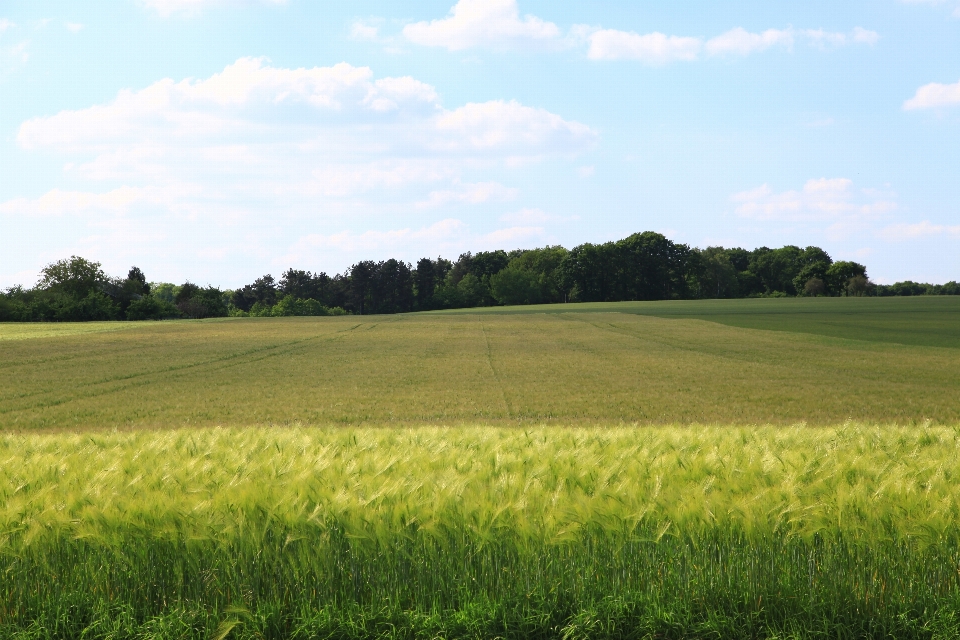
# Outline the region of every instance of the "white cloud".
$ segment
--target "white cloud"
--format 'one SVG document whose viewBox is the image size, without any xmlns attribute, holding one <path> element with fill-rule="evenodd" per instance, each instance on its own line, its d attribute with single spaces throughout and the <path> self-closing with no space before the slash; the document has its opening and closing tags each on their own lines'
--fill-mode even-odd
<svg viewBox="0 0 960 640">
<path fill-rule="evenodd" d="M 823 48 L 829 45 L 836 47 L 851 44 L 874 44 L 880 39 L 878 33 L 857 26 L 849 33 L 824 31 L 824 30 L 769 29 L 760 33 L 752 33 L 738 27 L 707 41 L 705 47 L 708 54 L 713 55 L 733 54 L 746 55 L 765 50 L 774 46 L 780 46 L 790 49 L 798 39 L 814 46 Z"/>
<path fill-rule="evenodd" d="M 835 240 L 856 235 L 898 209 L 894 194 L 865 189 L 854 190 L 852 181 L 844 178 L 821 178 L 808 180 L 802 189 L 775 192 L 766 184 L 756 188 L 735 194 L 731 199 L 736 205 L 735 210 L 740 217 L 766 222 L 821 227 L 828 237 Z"/>
<path fill-rule="evenodd" d="M 17 26 L 9 20 L 4 18 L 5 19 L 0 19 L 0 33 L 4 33 L 7 29 Z"/>
<path fill-rule="evenodd" d="M 139 90 L 123 90 L 110 102 L 29 120 L 21 124 L 16 138 L 21 148 L 62 158 L 65 173 L 76 187 L 52 189 L 40 197 L 18 198 L 0 203 L 0 228 L 12 220 L 29 220 L 38 230 L 43 216 L 68 216 L 71 233 L 85 235 L 92 256 L 160 252 L 188 265 L 223 254 L 236 265 L 224 278 L 237 278 L 236 269 L 280 255 L 299 236 L 318 236 L 348 247 L 376 241 L 389 248 L 389 231 L 363 232 L 414 217 L 428 225 L 478 203 L 496 207 L 520 197 L 520 191 L 503 183 L 526 163 L 555 159 L 565 162 L 594 146 L 598 136 L 589 126 L 511 100 L 443 106 L 434 88 L 411 77 L 377 78 L 370 69 L 346 64 L 307 69 L 279 69 L 262 60 L 242 58 L 218 73 L 202 79 L 161 80 Z M 343 263 L 352 257 L 332 250 L 313 254 Z M 483 242 L 485 237 L 472 234 L 463 242 Z"/>
<path fill-rule="evenodd" d="M 515 101 L 491 101 L 483 103 L 474 103 L 440 114 L 436 120 L 436 130 L 443 135 L 432 144 L 434 149 L 488 151 L 498 150 L 510 154 L 514 157 L 525 155 L 527 149 L 538 149 L 545 153 L 565 153 L 582 151 L 594 142 L 596 135 L 588 126 L 572 121 L 568 121 L 543 109 L 527 107 Z"/>
<path fill-rule="evenodd" d="M 77 33 L 81 31 L 84 27 L 84 25 L 80 23 L 66 23 L 65 25 L 67 29 L 73 33 Z"/>
<path fill-rule="evenodd" d="M 763 220 L 807 221 L 812 220 L 830 220 L 851 214 L 874 215 L 890 212 L 898 207 L 894 201 L 872 192 L 861 192 L 860 199 L 852 189 L 852 181 L 844 178 L 829 179 L 821 178 L 808 180 L 801 191 L 788 191 L 776 193 L 766 184 L 754 189 L 735 194 L 731 200 L 737 204 L 736 211 L 742 217 Z"/>
<path fill-rule="evenodd" d="M 351 38 L 363 41 L 375 41 L 378 39 L 379 31 L 378 27 L 367 24 L 361 21 L 356 21 L 351 28 Z"/>
<path fill-rule="evenodd" d="M 442 47 L 454 52 L 475 47 L 486 47 L 496 49 L 513 49 L 556 44 L 560 36 L 559 28 L 554 24 L 530 15 L 521 18 L 516 0 L 460 0 L 451 10 L 447 18 L 405 25 L 403 35 L 411 42 L 425 46 Z"/>
<path fill-rule="evenodd" d="M 651 64 L 663 64 L 675 61 L 691 61 L 697 59 L 703 43 L 699 38 L 668 36 L 658 32 L 642 35 L 635 33 L 609 29 L 599 29 L 589 34 L 587 57 L 592 60 L 635 60 Z"/>
<path fill-rule="evenodd" d="M 143 5 L 162 17 L 168 17 L 175 15 L 193 16 L 199 14 L 205 9 L 220 6 L 235 6 L 248 4 L 253 0 L 139 0 Z M 286 4 L 287 0 L 258 0 L 264 4 L 281 5 Z"/>
<path fill-rule="evenodd" d="M 928 221 L 922 221 L 922 222 L 910 224 L 896 224 L 887 226 L 878 232 L 878 236 L 889 241 L 902 241 L 934 236 L 948 236 L 960 238 L 960 225 L 953 226 L 934 224 Z"/>
<path fill-rule="evenodd" d="M 751 33 L 739 27 L 708 40 L 705 46 L 708 53 L 712 55 L 732 54 L 745 55 L 766 49 L 776 45 L 789 47 L 793 45 L 794 39 L 794 34 L 792 29 L 781 30 L 769 29 L 761 33 Z"/>
<path fill-rule="evenodd" d="M 960 105 L 960 81 L 954 84 L 949 84 L 931 83 L 923 86 L 918 89 L 914 97 L 906 101 L 902 107 L 906 110 L 910 110 L 953 106 Z"/>
<path fill-rule="evenodd" d="M 657 32 L 643 35 L 635 33 L 610 29 L 597 29 L 578 24 L 571 32 L 574 36 L 588 41 L 587 58 L 594 60 L 635 60 L 651 64 L 663 64 L 676 61 L 693 61 L 699 59 L 701 51 L 711 56 L 726 55 L 747 55 L 778 46 L 790 49 L 798 39 L 821 48 L 827 45 L 840 46 L 853 43 L 874 44 L 879 38 L 878 33 L 858 27 L 849 33 L 829 32 L 821 30 L 769 29 L 759 33 L 753 33 L 738 27 L 705 41 L 697 37 L 668 36 Z"/>
<path fill-rule="evenodd" d="M 595 166 L 582 166 L 577 169 L 578 174 L 581 178 L 585 178 L 592 177 L 595 173 Z"/>
</svg>

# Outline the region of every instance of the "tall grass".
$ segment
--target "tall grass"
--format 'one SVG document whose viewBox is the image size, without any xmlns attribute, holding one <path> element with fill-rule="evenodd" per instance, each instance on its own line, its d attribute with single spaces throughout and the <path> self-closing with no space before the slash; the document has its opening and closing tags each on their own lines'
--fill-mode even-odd
<svg viewBox="0 0 960 640">
<path fill-rule="evenodd" d="M 228 429 L 0 436 L 0 636 L 21 638 L 230 637 L 947 637 L 960 631 L 960 455 L 960 430 L 936 427 L 909 429 L 849 424 L 834 429 L 698 427 L 560 429 Z"/>
</svg>

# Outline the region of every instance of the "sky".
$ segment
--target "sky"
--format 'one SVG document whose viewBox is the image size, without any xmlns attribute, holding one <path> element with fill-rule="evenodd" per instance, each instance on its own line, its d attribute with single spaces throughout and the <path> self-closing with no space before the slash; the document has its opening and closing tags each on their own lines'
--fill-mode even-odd
<svg viewBox="0 0 960 640">
<path fill-rule="evenodd" d="M 960 280 L 960 0 L 613 1 L 503 0 L 97 0 L 0 0 L 0 288 L 33 285 L 44 265 L 76 254 L 99 262 L 114 276 L 138 265 L 151 281 L 193 282 L 231 288 L 292 268 L 339 274 L 359 260 L 452 258 L 463 252 L 605 242 L 650 229 L 693 247 L 822 246 L 836 259 L 863 262 L 874 282 Z"/>
</svg>

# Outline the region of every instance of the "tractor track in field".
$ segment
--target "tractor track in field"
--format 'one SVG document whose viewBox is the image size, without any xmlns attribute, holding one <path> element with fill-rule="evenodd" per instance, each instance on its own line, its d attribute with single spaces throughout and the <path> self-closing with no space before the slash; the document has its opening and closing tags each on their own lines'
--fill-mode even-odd
<svg viewBox="0 0 960 640">
<path fill-rule="evenodd" d="M 497 383 L 506 412 L 508 418 L 513 419 L 513 412 L 506 395 L 504 386 L 501 377 L 493 364 L 492 351 L 487 333 L 481 317 L 478 314 L 477 318 L 485 343 L 486 347 L 487 363 Z"/>
</svg>

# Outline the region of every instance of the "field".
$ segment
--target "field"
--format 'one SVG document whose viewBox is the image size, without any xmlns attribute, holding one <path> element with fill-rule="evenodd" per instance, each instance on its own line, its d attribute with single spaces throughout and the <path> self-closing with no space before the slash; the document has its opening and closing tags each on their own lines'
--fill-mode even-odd
<svg viewBox="0 0 960 640">
<path fill-rule="evenodd" d="M 82 325 L 0 325 L 0 638 L 815 638 L 950 638 L 960 632 L 960 305 L 949 297 L 908 300 L 839 299 L 571 305 L 398 316 Z"/>
<path fill-rule="evenodd" d="M 18 325 L 0 325 L 0 338 L 8 333 L 20 339 L 0 340 L 0 430 L 269 425 L 359 425 L 558 424 L 782 424 L 835 425 L 847 420 L 887 424 L 960 424 L 960 305 L 951 297 L 920 299 L 843 299 L 757 300 L 687 303 L 624 303 L 605 307 L 572 305 L 521 309 L 527 313 L 497 312 L 331 318 L 249 319 L 122 324 L 82 325 L 63 326 L 64 335 L 55 336 L 50 325 L 36 325 L 36 339 Z M 670 318 L 638 314 L 674 312 Z M 737 324 L 791 331 L 761 330 Z"/>
</svg>

